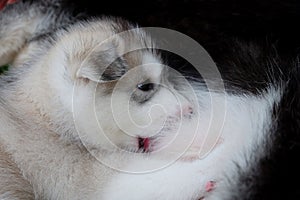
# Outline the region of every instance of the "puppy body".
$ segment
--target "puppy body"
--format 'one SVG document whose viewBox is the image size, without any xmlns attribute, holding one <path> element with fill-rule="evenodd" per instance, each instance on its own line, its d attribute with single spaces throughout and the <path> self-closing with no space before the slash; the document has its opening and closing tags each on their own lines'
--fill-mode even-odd
<svg viewBox="0 0 300 200">
<path fill-rule="evenodd" d="M 1 77 L 1 128 L 0 135 L 3 154 L 1 154 L 1 186 L 1 198 L 14 198 L 14 194 L 19 193 L 15 198 L 26 199 L 30 195 L 36 199 L 102 199 L 106 184 L 116 171 L 98 161 L 90 152 L 94 150 L 108 161 L 117 161 L 114 167 L 121 167 L 131 160 L 131 156 L 125 155 L 122 151 L 139 151 L 140 146 L 146 149 L 155 148 L 155 139 L 150 143 L 142 146 L 139 142 L 140 138 L 152 137 L 161 126 L 166 117 L 170 122 L 174 118 L 180 118 L 181 113 L 188 116 L 190 111 L 181 111 L 177 100 L 174 96 L 174 92 L 169 92 L 163 87 L 156 91 L 155 85 L 161 84 L 163 71 L 159 56 L 147 48 L 152 47 L 151 39 L 141 30 L 133 30 L 129 34 L 115 35 L 120 32 L 135 28 L 126 22 L 107 18 L 85 22 L 80 22 L 67 28 L 62 26 L 69 23 L 72 17 L 65 13 L 47 6 L 42 3 L 27 4 L 20 2 L 12 7 L 7 7 L 1 14 L 1 50 L 0 59 L 2 64 L 10 63 L 12 69 Z M 114 117 L 110 107 L 112 95 L 117 100 L 114 104 L 117 109 L 123 109 L 129 100 L 132 114 L 130 119 L 119 110 L 116 111 L 119 117 L 120 126 L 127 130 L 119 129 L 118 124 L 113 123 Z M 141 125 L 148 124 L 149 118 L 144 113 L 154 106 L 157 102 L 164 107 L 164 111 L 152 109 L 151 116 L 154 121 L 150 128 L 141 126 L 138 130 L 130 123 L 132 119 Z M 23 181 L 8 182 L 6 176 L 15 176 Z M 94 116 L 94 110 L 98 114 L 101 124 L 100 129 Z M 190 103 L 182 96 L 183 104 L 190 108 Z M 140 65 L 140 68 L 129 71 L 132 67 Z M 147 87 L 148 82 L 152 85 L 149 92 Z M 142 160 L 143 156 L 137 155 L 136 157 Z M 137 85 L 142 85 L 140 89 L 136 89 Z M 15 188 L 23 188 L 20 192 Z M 128 71 L 129 76 L 123 76 Z M 93 100 L 96 94 L 96 104 Z M 48 17 L 53 21 L 47 22 Z M 48 12 L 42 11 L 49 8 Z M 12 19 L 17 16 L 17 21 Z"/>
<path fill-rule="evenodd" d="M 233 96 L 226 93 L 226 118 L 223 120 L 217 117 L 212 122 L 212 126 L 208 128 L 209 122 L 207 116 L 211 115 L 212 109 L 214 116 L 222 116 L 223 112 L 219 112 L 224 108 L 218 106 L 223 104 L 224 96 L 220 94 L 210 94 L 215 102 L 213 109 L 209 105 L 208 101 L 203 99 L 210 98 L 202 91 L 198 91 L 204 97 L 200 103 L 206 102 L 206 109 L 199 110 L 200 116 L 204 116 L 200 121 L 196 144 L 200 136 L 200 141 L 204 141 L 203 131 L 208 129 L 208 134 L 206 140 L 206 144 L 210 143 L 210 137 L 221 130 L 220 140 L 215 146 L 213 150 L 206 155 L 207 150 L 205 144 L 199 147 L 201 156 L 195 160 L 189 156 L 174 163 L 163 167 L 153 172 L 142 174 L 132 174 L 124 173 L 116 175 L 109 184 L 108 189 L 105 193 L 106 199 L 118 199 L 127 195 L 130 193 L 130 199 L 140 199 L 140 197 L 147 199 L 198 199 L 203 196 L 206 199 L 231 199 L 232 193 L 238 196 L 236 192 L 238 187 L 232 188 L 239 179 L 239 175 L 236 171 L 247 171 L 259 161 L 261 156 L 267 151 L 265 144 L 269 142 L 270 135 L 270 130 L 272 127 L 272 121 L 271 114 L 273 105 L 276 105 L 281 95 L 280 90 L 275 90 L 270 88 L 269 92 L 259 97 L 253 96 Z M 128 167 L 128 169 L 136 168 L 140 167 L 145 169 L 149 169 L 149 162 L 138 160 L 134 160 Z M 205 185 L 210 181 L 216 182 L 216 188 L 212 191 L 205 191 Z M 193 131 L 189 126 L 180 131 L 186 132 Z M 162 164 L 162 160 L 153 158 Z M 119 192 L 113 192 L 116 188 Z M 243 198 L 243 196 L 238 197 Z"/>
<path fill-rule="evenodd" d="M 2 141 L 7 141 L 8 152 L 14 152 L 12 158 L 22 170 L 26 179 L 33 183 L 33 189 L 36 198 L 57 199 L 118 199 L 122 197 L 133 199 L 197 199 L 205 195 L 207 199 L 218 199 L 230 196 L 227 192 L 236 178 L 236 165 L 246 170 L 249 166 L 246 160 L 252 160 L 252 156 L 257 155 L 259 157 L 264 150 L 263 144 L 271 122 L 270 114 L 273 103 L 270 99 L 278 99 L 281 94 L 271 89 L 269 95 L 258 97 L 243 97 L 228 96 L 226 109 L 227 115 L 221 136 L 222 140 L 208 156 L 199 158 L 193 158 L 188 154 L 185 160 L 181 158 L 175 162 L 170 162 L 168 150 L 165 154 L 139 155 L 131 156 L 123 152 L 100 152 L 100 158 L 106 157 L 98 161 L 80 145 L 66 141 L 53 132 L 46 130 L 42 127 L 41 134 L 37 134 L 36 126 L 29 122 L 34 131 L 29 128 L 24 131 L 25 125 L 21 124 L 19 132 L 13 131 L 15 137 L 11 140 L 11 135 L 2 137 Z M 211 180 L 215 181 L 218 187 L 212 192 L 205 192 L 205 184 Z M 208 118 L 203 116 L 199 130 L 208 130 Z M 216 105 L 221 105 L 223 101 L 223 95 L 217 94 L 214 98 Z M 113 162 L 115 167 L 125 172 L 119 172 L 104 165 L 101 161 L 105 163 Z M 200 131 L 195 142 L 199 145 L 204 137 Z M 210 115 L 211 108 L 205 107 L 208 109 L 201 112 L 202 116 Z M 182 132 L 195 131 L 191 127 L 181 128 Z M 215 119 L 215 131 L 222 127 L 217 125 L 220 119 Z M 203 91 L 203 100 L 207 97 Z M 141 173 L 125 173 L 127 172 L 143 172 Z M 213 127 L 210 133 L 214 134 Z"/>
<path fill-rule="evenodd" d="M 240 168 L 245 171 L 256 164 L 265 153 L 271 136 L 273 108 L 279 103 L 283 92 L 284 84 L 270 84 L 258 94 L 248 93 L 236 94 L 219 90 L 209 91 L 198 83 L 192 83 L 198 100 L 193 97 L 187 98 L 179 91 L 162 88 L 157 90 L 147 83 L 163 84 L 173 89 L 172 83 L 162 77 L 164 72 L 160 57 L 148 48 L 153 48 L 153 43 L 146 33 L 139 29 L 133 30 L 127 34 L 117 34 L 135 27 L 126 22 L 108 18 L 77 22 L 66 12 L 49 8 L 50 12 L 41 12 L 46 8 L 40 3 L 30 5 L 21 2 L 5 10 L 2 14 L 16 15 L 16 11 L 23 8 L 33 9 L 33 16 L 42 16 L 36 19 L 29 16 L 30 12 L 22 12 L 22 19 L 29 18 L 30 25 L 23 26 L 23 21 L 8 21 L 14 23 L 0 29 L 1 39 L 0 64 L 12 63 L 10 71 L 1 77 L 0 94 L 0 170 L 0 198 L 7 199 L 150 199 L 219 199 L 230 198 L 233 184 L 238 182 L 239 175 L 236 171 Z M 204 189 L 209 181 L 215 182 L 217 186 L 212 192 Z M 2 17 L 0 24 L 5 24 L 6 17 Z M 154 105 L 163 106 L 164 112 Z M 49 17 L 54 21 L 44 23 Z M 155 92 L 144 91 L 149 87 Z M 150 151 L 144 154 L 140 150 Z M 67 23 L 68 27 L 60 28 Z M 16 37 L 10 33 L 18 33 Z M 152 121 L 148 127 L 150 116 Z"/>
</svg>

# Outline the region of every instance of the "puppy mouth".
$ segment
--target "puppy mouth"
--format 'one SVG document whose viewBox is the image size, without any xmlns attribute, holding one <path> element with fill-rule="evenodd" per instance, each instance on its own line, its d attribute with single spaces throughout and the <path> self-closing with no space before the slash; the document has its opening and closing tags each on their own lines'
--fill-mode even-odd
<svg viewBox="0 0 300 200">
<path fill-rule="evenodd" d="M 150 150 L 150 138 L 146 138 L 138 137 L 138 147 L 139 151 L 143 152 L 143 153 L 151 151 Z"/>
<path fill-rule="evenodd" d="M 160 138 L 161 137 L 163 133 L 168 132 L 172 130 L 172 126 L 168 125 L 171 124 L 175 121 L 173 117 L 169 116 L 167 120 L 163 127 L 154 135 L 156 136 L 144 137 L 137 137 L 138 151 L 138 152 L 143 153 L 147 153 L 152 152 L 158 148 L 153 149 L 155 148 L 153 147 L 157 147 L 158 144 L 159 146 L 158 138 Z"/>
</svg>

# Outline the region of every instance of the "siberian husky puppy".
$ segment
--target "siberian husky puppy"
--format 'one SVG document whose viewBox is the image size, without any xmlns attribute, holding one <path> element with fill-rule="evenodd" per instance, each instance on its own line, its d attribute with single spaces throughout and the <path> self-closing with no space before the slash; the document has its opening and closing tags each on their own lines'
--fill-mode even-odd
<svg viewBox="0 0 300 200">
<path fill-rule="evenodd" d="M 29 3 L 20 2 L 7 6 L 0 14 L 0 64 L 9 64 L 11 69 L 0 77 L 0 199 L 173 199 L 250 199 L 255 196 L 253 191 L 254 185 L 242 183 L 260 172 L 261 159 L 269 155 L 274 139 L 274 135 L 281 131 L 280 123 L 275 120 L 281 118 L 280 109 L 290 91 L 286 88 L 292 83 L 285 80 L 296 81 L 299 74 L 298 67 L 291 67 L 296 73 L 283 76 L 277 62 L 255 64 L 260 57 L 259 50 L 251 46 L 236 47 L 240 52 L 227 70 L 220 70 L 224 80 L 226 92 L 217 86 L 212 90 L 206 88 L 199 79 L 190 83 L 183 81 L 176 72 L 166 68 L 159 54 L 155 49 L 155 43 L 147 33 L 123 20 L 112 18 L 105 18 L 80 21 L 61 8 L 59 1 L 44 1 Z M 204 81 L 220 82 L 213 79 Z"/>
<path fill-rule="evenodd" d="M 165 69 L 159 55 L 155 52 L 154 43 L 146 33 L 123 20 L 110 18 L 94 19 L 87 21 L 76 21 L 66 12 L 56 8 L 56 2 L 41 1 L 32 4 L 20 2 L 6 7 L 1 13 L 1 49 L 0 56 L 1 64 L 10 64 L 12 69 L 1 77 L 1 156 L 1 198 L 27 198 L 31 196 L 37 199 L 101 199 L 114 171 L 92 156 L 100 154 L 105 161 L 116 163 L 116 167 L 120 167 L 132 159 L 127 152 L 146 153 L 161 149 L 173 138 L 172 134 L 178 123 L 187 124 L 196 114 L 196 105 L 194 100 L 174 88 L 174 84 L 168 78 L 171 72 Z M 144 160 L 143 156 L 137 154 L 135 159 Z"/>
</svg>

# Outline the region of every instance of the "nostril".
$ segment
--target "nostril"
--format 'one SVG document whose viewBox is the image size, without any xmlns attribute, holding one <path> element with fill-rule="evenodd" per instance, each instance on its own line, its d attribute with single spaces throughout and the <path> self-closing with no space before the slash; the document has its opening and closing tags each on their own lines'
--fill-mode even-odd
<svg viewBox="0 0 300 200">
<path fill-rule="evenodd" d="M 188 114 L 193 114 L 193 108 L 190 106 L 188 106 L 187 111 Z"/>
<path fill-rule="evenodd" d="M 189 115 L 193 114 L 193 108 L 190 106 L 185 106 L 182 110 L 182 114 L 185 115 Z"/>
<path fill-rule="evenodd" d="M 191 116 L 194 112 L 193 107 L 189 105 L 186 105 L 182 106 L 181 107 L 179 106 L 176 112 L 176 115 L 180 117 L 183 116 Z"/>
</svg>

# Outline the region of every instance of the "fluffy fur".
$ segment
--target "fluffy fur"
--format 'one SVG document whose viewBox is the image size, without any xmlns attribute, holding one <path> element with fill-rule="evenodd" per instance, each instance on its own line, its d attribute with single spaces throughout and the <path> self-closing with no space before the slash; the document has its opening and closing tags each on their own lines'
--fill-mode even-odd
<svg viewBox="0 0 300 200">
<path fill-rule="evenodd" d="M 259 49 L 242 45 L 239 54 L 229 67 L 221 70 L 225 82 L 226 92 L 220 90 L 208 91 L 199 80 L 192 82 L 193 89 L 197 95 L 197 101 L 187 84 L 177 79 L 169 80 L 171 72 L 162 67 L 163 62 L 158 53 L 152 49 L 156 45 L 147 34 L 139 29 L 134 30 L 127 34 L 116 34 L 136 27 L 125 21 L 112 18 L 92 19 L 85 21 L 78 20 L 59 7 L 59 1 L 42 1 L 31 4 L 21 2 L 9 6 L 1 13 L 0 30 L 0 64 L 11 63 L 10 72 L 1 76 L 0 105 L 0 199 L 7 199 L 195 199 L 251 199 L 254 189 L 241 183 L 243 178 L 255 175 L 262 159 L 270 154 L 275 139 L 274 134 L 280 131 L 281 108 L 287 99 L 291 82 L 287 82 L 289 74 L 283 76 L 277 62 L 270 62 L 271 65 L 255 64 L 260 58 Z M 153 93 L 141 91 L 137 85 L 149 83 L 166 86 L 158 90 L 152 88 Z M 212 180 L 217 184 L 213 191 L 205 191 L 205 185 Z M 250 84 L 254 79 L 264 83 L 260 85 Z M 176 90 L 176 84 L 181 84 L 184 90 Z M 133 49 L 144 49 L 131 52 L 127 51 Z M 296 81 L 299 74 L 296 66 Z"/>
</svg>

